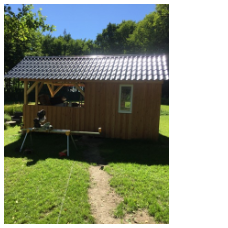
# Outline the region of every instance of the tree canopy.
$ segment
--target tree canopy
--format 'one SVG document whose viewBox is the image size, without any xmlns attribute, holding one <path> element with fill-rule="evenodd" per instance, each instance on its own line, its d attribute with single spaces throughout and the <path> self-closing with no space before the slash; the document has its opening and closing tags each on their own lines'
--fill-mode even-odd
<svg viewBox="0 0 228 228">
<path fill-rule="evenodd" d="M 45 23 L 46 17 L 41 14 L 41 9 L 38 10 L 37 14 L 32 12 L 33 5 L 22 5 L 17 15 L 11 11 L 11 7 L 8 5 L 4 5 L 4 71 L 7 72 L 26 56 L 69 56 L 78 55 L 101 54 L 144 54 L 165 53 L 169 52 L 169 4 L 157 4 L 155 11 L 145 16 L 145 18 L 137 23 L 131 20 L 123 21 L 119 24 L 109 23 L 106 28 L 103 29 L 102 33 L 98 33 L 95 40 L 77 39 L 72 39 L 71 34 L 64 30 L 62 35 L 57 37 L 53 37 L 51 32 L 55 31 L 55 26 L 49 25 Z M 49 35 L 43 35 L 43 31 L 49 31 Z"/>
</svg>

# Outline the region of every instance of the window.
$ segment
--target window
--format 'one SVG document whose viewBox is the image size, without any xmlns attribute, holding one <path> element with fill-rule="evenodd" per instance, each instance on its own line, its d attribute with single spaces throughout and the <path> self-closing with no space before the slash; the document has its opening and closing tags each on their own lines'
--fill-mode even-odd
<svg viewBox="0 0 228 228">
<path fill-rule="evenodd" d="M 119 92 L 119 101 L 118 112 L 121 113 L 132 113 L 132 103 L 133 89 L 133 85 L 120 85 Z"/>
</svg>

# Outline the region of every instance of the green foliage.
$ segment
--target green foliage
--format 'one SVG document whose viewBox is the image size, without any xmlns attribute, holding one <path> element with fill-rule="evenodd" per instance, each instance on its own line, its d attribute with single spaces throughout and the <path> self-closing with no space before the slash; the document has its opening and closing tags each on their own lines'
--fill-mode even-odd
<svg viewBox="0 0 228 228">
<path fill-rule="evenodd" d="M 8 125 L 5 123 L 6 121 L 10 121 L 11 120 L 11 116 L 8 114 L 4 113 L 4 126 L 4 130 L 8 129 Z"/>
<path fill-rule="evenodd" d="M 14 115 L 14 112 L 23 112 L 23 104 L 13 104 L 11 105 L 4 105 L 4 113 L 6 113 L 10 115 Z"/>
<path fill-rule="evenodd" d="M 158 4 L 156 7 L 156 11 L 153 12 L 147 15 L 146 15 L 144 19 L 138 22 L 137 26 L 132 35 L 131 34 L 127 40 L 131 48 L 130 52 L 141 53 L 168 53 L 169 51 L 169 5 L 167 4 Z"/>
<path fill-rule="evenodd" d="M 169 4 L 158 4 L 156 7 L 156 11 L 145 16 L 145 18 L 137 23 L 130 20 L 126 21 L 124 20 L 119 24 L 115 24 L 109 23 L 102 33 L 98 34 L 95 41 L 78 39 L 76 40 L 72 39 L 71 35 L 64 30 L 63 35 L 56 38 L 49 35 L 42 35 L 42 31 L 54 31 L 54 26 L 52 26 L 45 24 L 45 18 L 41 13 L 41 8 L 36 15 L 30 10 L 34 7 L 31 5 L 23 5 L 18 14 L 16 15 L 12 12 L 10 6 L 4 6 L 4 32 L 5 64 L 5 73 L 14 66 L 26 55 L 47 55 L 47 56 L 100 54 L 114 54 L 137 53 L 168 52 L 169 40 Z"/>
<path fill-rule="evenodd" d="M 82 55 L 91 54 L 91 53 L 93 49 L 93 41 L 91 40 L 87 40 L 77 39 L 75 40 L 71 38 L 71 35 L 66 33 L 66 31 L 65 30 L 64 35 L 65 36 L 60 36 L 56 38 L 51 36 L 50 34 L 47 35 L 42 37 L 42 51 L 43 55 L 48 56 L 63 56 Z"/>
<path fill-rule="evenodd" d="M 11 116 L 9 114 L 5 113 L 4 114 L 4 123 L 6 121 L 10 121 L 11 120 Z"/>
<path fill-rule="evenodd" d="M 41 8 L 36 15 L 31 10 L 33 5 L 22 5 L 22 7 L 17 15 L 11 11 L 10 6 L 4 6 L 4 71 L 7 72 L 26 56 L 42 56 L 72 56 L 79 55 L 102 54 L 139 54 L 169 53 L 169 4 L 158 4 L 155 11 L 145 16 L 145 18 L 137 23 L 131 20 L 123 21 L 119 24 L 109 23 L 106 28 L 103 29 L 102 33 L 99 33 L 94 41 L 92 40 L 72 39 L 71 35 L 64 30 L 63 35 L 56 37 L 52 37 L 51 34 L 45 35 L 42 34 L 43 31 L 55 31 L 54 26 L 52 26 L 45 24 L 45 18 L 41 13 Z M 20 88 L 24 84 L 17 79 L 5 79 L 5 88 L 10 91 L 15 88 Z M 164 89 L 164 93 L 168 91 L 167 85 Z"/>
<path fill-rule="evenodd" d="M 41 42 L 42 32 L 46 31 L 50 31 L 50 32 L 54 31 L 54 26 L 51 26 L 44 23 L 46 19 L 41 13 L 41 8 L 37 14 L 32 12 L 33 5 L 25 5 L 23 4 L 21 10 L 20 7 L 18 15 L 11 11 L 11 6 L 4 6 L 4 72 L 7 73 L 11 69 L 25 57 L 23 56 L 32 55 L 38 56 L 42 54 L 41 47 Z M 5 82 L 5 86 L 7 89 L 11 89 L 12 80 L 8 78 Z M 15 80 L 18 81 L 18 79 Z"/>
</svg>

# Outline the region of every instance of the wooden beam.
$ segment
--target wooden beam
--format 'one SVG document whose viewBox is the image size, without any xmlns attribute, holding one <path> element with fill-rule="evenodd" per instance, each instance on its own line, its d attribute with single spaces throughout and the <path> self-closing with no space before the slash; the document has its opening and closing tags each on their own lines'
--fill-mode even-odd
<svg viewBox="0 0 228 228">
<path fill-rule="evenodd" d="M 28 85 L 28 81 L 24 81 L 24 104 L 27 105 L 28 103 L 28 97 L 27 93 Z"/>
<path fill-rule="evenodd" d="M 53 92 L 54 97 L 58 91 L 64 86 L 66 85 L 63 85 L 65 84 L 61 85 Z"/>
<path fill-rule="evenodd" d="M 73 85 L 79 90 L 81 94 L 85 97 L 85 94 L 83 90 L 76 84 Z"/>
<path fill-rule="evenodd" d="M 39 91 L 38 82 L 35 87 L 35 105 L 38 105 L 38 97 Z"/>
<path fill-rule="evenodd" d="M 44 82 L 41 82 L 38 89 L 38 94 L 40 92 L 44 84 Z"/>
<path fill-rule="evenodd" d="M 27 90 L 27 95 L 33 90 L 38 83 L 38 81 L 34 82 L 32 86 Z"/>
<path fill-rule="evenodd" d="M 51 95 L 51 97 L 54 97 L 54 95 L 50 84 L 47 84 L 49 91 Z"/>
<path fill-rule="evenodd" d="M 64 84 L 64 86 L 72 87 L 76 85 L 75 84 L 71 84 L 67 83 L 69 84 L 63 83 L 56 83 L 52 84 L 55 86 L 59 86 Z M 85 87 L 85 84 L 81 83 L 77 84 L 81 87 Z"/>
<path fill-rule="evenodd" d="M 165 80 L 143 80 L 139 81 L 135 80 L 86 80 L 82 81 L 72 80 L 54 79 L 37 79 L 39 80 L 31 79 L 19 79 L 22 81 L 36 81 L 50 83 L 57 84 L 61 83 L 66 84 L 71 84 L 71 85 L 76 83 L 80 85 L 81 87 L 81 84 L 92 83 L 97 83 L 95 84 L 104 83 L 111 83 L 118 84 L 116 83 L 127 84 L 125 83 L 132 84 L 163 84 L 164 81 L 167 81 Z"/>
</svg>

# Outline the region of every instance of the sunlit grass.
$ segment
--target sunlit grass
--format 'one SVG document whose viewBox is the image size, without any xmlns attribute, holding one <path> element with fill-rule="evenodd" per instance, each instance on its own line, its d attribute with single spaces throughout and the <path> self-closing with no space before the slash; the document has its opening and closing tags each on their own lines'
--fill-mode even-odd
<svg viewBox="0 0 228 228">
<path fill-rule="evenodd" d="M 129 141 L 119 140 L 110 140 L 105 144 L 99 147 L 102 155 L 109 163 L 104 169 L 113 177 L 110 181 L 110 185 L 115 188 L 115 191 L 123 197 L 124 201 L 118 205 L 113 215 L 122 218 L 127 213 L 133 213 L 140 209 L 146 209 L 150 215 L 154 217 L 157 223 L 169 223 L 169 150 L 168 145 L 163 145 L 149 141 L 133 140 Z"/>
<path fill-rule="evenodd" d="M 164 138 L 159 142 L 155 143 L 148 141 L 133 140 L 129 141 L 119 140 L 111 140 L 107 144 L 100 147 L 101 153 L 104 158 L 109 161 L 109 165 L 104 168 L 113 177 L 110 181 L 110 185 L 115 188 L 116 192 L 124 198 L 124 201 L 118 205 L 113 214 L 116 217 L 123 218 L 126 213 L 133 213 L 140 209 L 146 209 L 150 215 L 154 217 L 157 223 L 169 223 L 169 155 L 168 140 L 163 139 L 169 137 L 169 105 L 161 105 L 161 111 L 159 132 Z"/>
<path fill-rule="evenodd" d="M 91 214 L 87 191 L 90 184 L 88 168 L 90 164 L 84 163 L 81 154 L 82 149 L 73 154 L 74 148 L 71 144 L 70 149 L 71 159 L 60 159 L 57 153 L 66 148 L 66 138 L 62 135 L 46 135 L 40 134 L 33 138 L 35 153 L 30 154 L 18 154 L 18 149 L 21 145 L 23 138 L 18 132 L 19 126 L 14 127 L 9 127 L 4 132 L 4 151 L 5 155 L 4 160 L 4 219 L 6 224 L 11 223 L 19 224 L 24 223 L 47 224 L 66 223 L 82 224 L 95 222 Z M 110 163 L 105 167 L 105 171 L 112 175 L 110 185 L 115 188 L 116 192 L 122 196 L 124 200 L 116 209 L 113 214 L 116 217 L 122 217 L 127 213 L 131 213 L 140 209 L 147 209 L 149 214 L 154 217 L 158 223 L 169 223 L 169 151 L 168 144 L 164 144 L 160 142 L 155 143 L 150 141 L 136 140 L 116 140 L 106 139 L 104 145 L 100 146 L 101 155 Z M 169 137 L 169 106 L 165 105 L 161 105 L 161 112 L 159 133 L 164 136 Z M 30 147 L 29 136 L 25 143 L 25 147 Z"/>
<path fill-rule="evenodd" d="M 9 105 L 4 105 L 4 113 L 6 113 L 10 115 L 13 115 L 15 111 L 16 112 L 23 112 L 23 104 L 7 104 Z"/>
<path fill-rule="evenodd" d="M 85 162 L 77 161 L 77 157 L 80 158 L 80 151 L 75 152 L 74 147 L 71 145 L 70 149 L 73 160 L 59 158 L 58 153 L 66 147 L 66 141 L 64 135 L 49 135 L 48 137 L 44 134 L 33 136 L 33 141 L 35 150 L 32 154 L 18 153 L 18 149 L 22 142 L 23 137 L 18 134 L 19 126 L 14 128 L 10 127 L 4 131 L 5 158 L 4 159 L 4 222 L 7 224 L 41 224 L 55 224 L 57 223 L 90 224 L 95 222 L 91 214 L 87 193 L 90 183 L 88 168 L 90 166 Z M 25 145 L 25 149 L 30 145 L 30 140 L 28 136 Z"/>
</svg>

